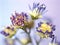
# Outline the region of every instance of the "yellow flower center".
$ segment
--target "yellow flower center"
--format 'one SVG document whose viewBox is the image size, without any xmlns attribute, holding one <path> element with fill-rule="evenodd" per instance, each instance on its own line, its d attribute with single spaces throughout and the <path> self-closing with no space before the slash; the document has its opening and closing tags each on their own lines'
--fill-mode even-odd
<svg viewBox="0 0 60 45">
<path fill-rule="evenodd" d="M 40 30 L 45 33 L 46 31 L 51 32 L 51 28 L 48 24 L 44 23 L 40 25 L 42 26 L 37 29 Z"/>
</svg>

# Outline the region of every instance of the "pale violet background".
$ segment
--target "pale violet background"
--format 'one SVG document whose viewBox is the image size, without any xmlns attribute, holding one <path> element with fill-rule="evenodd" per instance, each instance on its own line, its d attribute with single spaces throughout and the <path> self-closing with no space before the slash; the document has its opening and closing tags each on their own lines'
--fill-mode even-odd
<svg viewBox="0 0 60 45">
<path fill-rule="evenodd" d="M 25 12 L 29 10 L 28 5 L 28 4 L 32 5 L 33 2 L 40 2 L 42 4 L 43 2 L 46 6 L 48 11 L 45 15 L 52 18 L 53 21 L 56 26 L 56 30 L 55 33 L 57 37 L 57 39 L 60 43 L 60 0 L 0 0 L 0 29 L 3 29 L 1 28 L 7 25 L 11 24 L 10 19 L 11 14 L 15 11 L 20 12 L 24 11 Z"/>
</svg>

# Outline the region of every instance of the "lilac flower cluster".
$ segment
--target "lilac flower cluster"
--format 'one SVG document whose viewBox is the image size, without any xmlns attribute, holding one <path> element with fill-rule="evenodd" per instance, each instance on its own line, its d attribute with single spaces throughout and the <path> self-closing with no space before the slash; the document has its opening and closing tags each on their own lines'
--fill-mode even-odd
<svg viewBox="0 0 60 45">
<path fill-rule="evenodd" d="M 49 34 L 49 37 L 52 37 L 53 33 L 54 30 L 55 32 L 55 25 L 52 24 L 48 22 L 46 24 L 50 26 L 51 27 L 51 31 L 50 33 L 47 29 L 45 33 L 41 30 L 42 29 L 38 30 L 39 26 L 40 28 L 41 26 L 43 23 L 44 22 L 40 22 L 39 24 L 38 22 L 38 27 L 36 28 L 37 30 L 37 32 L 42 32 L 40 33 L 46 34 L 46 33 Z"/>
<path fill-rule="evenodd" d="M 37 8 L 37 11 L 42 12 L 45 10 L 46 10 L 46 8 L 45 4 L 41 4 L 40 6 L 40 3 L 33 3 L 33 5 L 32 9 L 29 5 L 30 10 L 35 10 L 33 9 Z"/>
<path fill-rule="evenodd" d="M 27 14 L 22 12 L 21 14 L 17 13 L 15 13 L 15 17 L 13 14 L 11 18 L 10 18 L 13 25 L 22 26 L 24 26 L 24 21 L 27 21 L 28 17 Z"/>
</svg>

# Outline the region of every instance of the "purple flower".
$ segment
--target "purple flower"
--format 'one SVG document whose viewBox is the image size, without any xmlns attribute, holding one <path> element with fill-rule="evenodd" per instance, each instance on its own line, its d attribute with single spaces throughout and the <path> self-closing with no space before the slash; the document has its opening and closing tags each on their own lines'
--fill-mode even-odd
<svg viewBox="0 0 60 45">
<path fill-rule="evenodd" d="M 46 8 L 45 4 L 41 4 L 40 6 L 40 3 L 33 3 L 32 11 L 33 10 L 36 8 L 40 11 L 40 10 L 44 11 Z M 30 5 L 29 8 L 31 9 Z"/>
<path fill-rule="evenodd" d="M 48 21 L 46 24 L 50 25 L 50 23 Z"/>
<path fill-rule="evenodd" d="M 9 36 L 9 33 L 6 33 L 5 36 Z"/>
<path fill-rule="evenodd" d="M 41 30 L 37 30 L 39 32 L 43 32 Z"/>
<path fill-rule="evenodd" d="M 43 22 L 39 22 L 41 23 L 38 23 L 38 27 L 42 26 L 40 25 L 43 24 Z"/>
<path fill-rule="evenodd" d="M 0 33 L 6 36 L 7 36 L 9 35 L 10 34 L 3 31 L 0 32 Z"/>
<path fill-rule="evenodd" d="M 11 20 L 13 25 L 18 25 L 18 26 L 22 26 L 22 24 L 24 23 L 24 21 L 28 19 L 28 15 L 26 13 L 22 12 L 20 15 L 19 13 L 15 13 L 15 16 L 13 17 L 12 15 Z M 12 20 L 13 18 L 14 20 Z M 14 18 L 15 17 L 15 18 Z"/>
<path fill-rule="evenodd" d="M 52 35 L 53 34 L 52 30 L 51 32 L 46 31 L 45 33 L 50 34 L 48 35 Z"/>
<path fill-rule="evenodd" d="M 53 25 L 52 28 L 53 31 L 55 31 L 55 25 Z"/>
<path fill-rule="evenodd" d="M 40 10 L 44 11 L 46 8 L 45 4 L 43 4 L 40 6 Z"/>
<path fill-rule="evenodd" d="M 39 3 L 33 3 L 33 9 L 34 9 L 39 6 Z"/>
<path fill-rule="evenodd" d="M 3 31 L 0 32 L 1 34 L 5 34 L 5 32 Z"/>
<path fill-rule="evenodd" d="M 42 26 L 40 25 L 42 24 L 38 23 L 38 27 Z"/>
<path fill-rule="evenodd" d="M 10 29 L 9 25 L 7 28 L 8 29 Z"/>
</svg>

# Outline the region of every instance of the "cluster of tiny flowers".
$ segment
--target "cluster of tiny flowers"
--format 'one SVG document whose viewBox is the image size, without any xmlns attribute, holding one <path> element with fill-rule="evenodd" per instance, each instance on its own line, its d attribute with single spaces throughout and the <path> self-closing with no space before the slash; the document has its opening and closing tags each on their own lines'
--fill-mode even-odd
<svg viewBox="0 0 60 45">
<path fill-rule="evenodd" d="M 33 6 L 32 9 L 29 5 L 30 10 L 33 10 L 37 8 L 37 12 L 38 10 L 40 14 L 40 11 L 44 11 L 46 8 L 45 4 L 41 4 L 40 6 L 40 3 L 33 3 Z"/>
<path fill-rule="evenodd" d="M 27 14 L 22 12 L 21 14 L 17 13 L 15 13 L 15 17 L 13 14 L 11 18 L 10 16 L 11 21 L 13 25 L 22 26 L 24 26 L 24 21 L 27 21 L 28 17 Z"/>
<path fill-rule="evenodd" d="M 10 31 L 14 32 L 12 31 L 14 31 L 14 27 L 11 27 L 7 26 L 4 30 L 0 32 L 2 34 L 5 36 L 9 36 L 11 32 Z M 9 34 L 9 32 L 10 32 L 10 33 Z"/>
<path fill-rule="evenodd" d="M 36 31 L 44 34 L 49 34 L 49 37 L 52 37 L 53 33 L 54 30 L 55 32 L 55 25 L 52 24 L 48 22 L 44 23 L 45 22 L 40 22 L 39 24 L 38 22 L 38 27 L 36 29 L 38 30 Z"/>
</svg>

